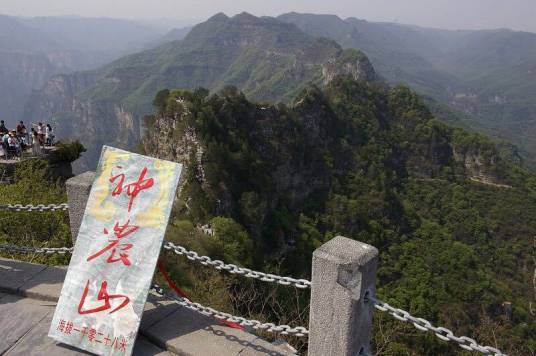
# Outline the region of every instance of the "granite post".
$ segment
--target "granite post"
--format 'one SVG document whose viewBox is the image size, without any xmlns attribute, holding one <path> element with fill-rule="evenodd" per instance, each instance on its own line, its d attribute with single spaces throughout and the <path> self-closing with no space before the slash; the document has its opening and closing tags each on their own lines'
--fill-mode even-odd
<svg viewBox="0 0 536 356">
<path fill-rule="evenodd" d="M 89 171 L 71 178 L 66 181 L 66 187 L 68 199 L 69 211 L 70 227 L 72 236 L 73 244 L 75 244 L 79 229 L 93 182 L 95 176 L 95 172 Z"/>
<path fill-rule="evenodd" d="M 310 311 L 308 356 L 353 356 L 370 354 L 369 346 L 372 321 L 373 303 L 364 299 L 366 294 L 374 295 L 378 255 L 378 251 L 375 247 L 343 237 L 337 236 L 314 251 L 312 265 L 312 285 Z"/>
</svg>

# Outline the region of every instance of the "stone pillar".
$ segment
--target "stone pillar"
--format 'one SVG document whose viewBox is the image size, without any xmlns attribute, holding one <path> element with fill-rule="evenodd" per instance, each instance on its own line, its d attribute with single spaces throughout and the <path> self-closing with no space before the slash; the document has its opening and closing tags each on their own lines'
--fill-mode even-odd
<svg viewBox="0 0 536 356">
<path fill-rule="evenodd" d="M 82 220 L 89 195 L 95 176 L 95 172 L 88 171 L 67 180 L 66 183 L 66 187 L 68 199 L 69 211 L 70 227 L 74 246 Z"/>
<path fill-rule="evenodd" d="M 314 251 L 312 265 L 312 284 L 310 310 L 308 356 L 353 356 L 370 354 L 369 349 L 373 307 L 372 302 L 365 302 L 365 294 L 370 293 L 374 296 L 378 255 L 378 251 L 375 247 L 343 237 L 337 236 Z"/>
</svg>

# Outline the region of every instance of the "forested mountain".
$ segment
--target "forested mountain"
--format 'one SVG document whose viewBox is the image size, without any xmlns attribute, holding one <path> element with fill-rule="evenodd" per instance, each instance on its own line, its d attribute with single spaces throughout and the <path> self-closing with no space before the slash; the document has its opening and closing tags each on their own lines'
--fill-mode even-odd
<svg viewBox="0 0 536 356">
<path fill-rule="evenodd" d="M 253 103 L 233 87 L 211 96 L 207 91 L 162 90 L 155 99 L 156 114 L 147 118 L 149 128 L 142 145 L 145 154 L 186 164 L 167 238 L 218 258 L 261 270 L 309 278 L 312 250 L 336 235 L 342 235 L 372 244 L 380 250 L 378 295 L 392 304 L 485 343 L 498 347 L 510 355 L 529 355 L 535 351 L 536 341 L 533 331 L 536 325 L 529 306 L 533 298 L 531 250 L 536 232 L 536 176 L 504 157 L 494 143 L 483 136 L 447 126 L 437 121 L 415 93 L 405 87 L 388 88 L 380 84 L 337 75 L 324 91 L 315 86 L 303 90 L 289 106 Z M 271 286 L 230 278 L 188 264 L 178 263 L 176 257 L 170 255 L 167 263 L 175 279 L 198 299 L 241 314 L 293 324 L 307 324 L 308 294 L 301 294 L 299 300 L 287 289 L 273 291 Z M 459 347 L 438 340 L 396 320 L 376 314 L 375 349 L 380 355 L 458 355 Z M 194 227 L 209 223 L 215 230 L 215 236 L 204 235 Z"/>
<path fill-rule="evenodd" d="M 304 87 L 309 83 L 321 84 L 341 72 L 350 72 L 356 77 L 374 80 L 374 72 L 365 56 L 355 51 L 343 51 L 335 41 L 315 38 L 306 34 L 293 25 L 271 18 L 257 18 L 245 12 L 230 18 L 223 14 L 215 15 L 207 21 L 194 27 L 182 41 L 173 41 L 152 49 L 127 56 L 96 70 L 53 77 L 28 104 L 27 116 L 53 118 L 60 134 L 80 138 L 88 150 L 85 157 L 92 167 L 103 143 L 129 148 L 139 138 L 141 117 L 152 110 L 151 103 L 156 92 L 164 88 L 188 88 L 205 87 L 216 90 L 232 85 L 239 87 L 250 97 L 263 101 L 289 101 Z"/>
<path fill-rule="evenodd" d="M 405 82 L 438 101 L 435 107 L 472 127 L 489 128 L 489 121 L 473 113 L 483 111 L 482 97 L 462 90 L 461 83 L 485 81 L 486 90 L 493 88 L 487 75 L 499 75 L 504 68 L 515 68 L 518 59 L 509 50 L 495 54 L 498 35 L 519 35 L 510 31 L 443 31 L 391 24 L 371 24 L 357 19 L 289 14 L 278 19 L 257 17 L 244 13 L 230 18 L 221 13 L 194 27 L 185 37 L 117 60 L 97 69 L 53 76 L 27 104 L 27 117 L 53 118 L 60 134 L 82 139 L 89 152 L 83 165 L 93 167 L 102 144 L 131 148 L 143 138 L 138 148 L 145 154 L 185 164 L 166 239 L 227 262 L 282 275 L 310 278 L 311 252 L 338 234 L 374 245 L 381 251 L 377 295 L 391 304 L 513 355 L 530 355 L 536 352 L 532 253 L 536 234 L 536 176 L 525 168 L 514 150 L 499 146 L 485 136 L 449 126 L 437 120 L 419 96 L 405 86 L 390 87 L 380 80 L 365 53 L 348 48 L 363 48 L 378 67 L 381 76 L 392 83 Z M 280 288 L 193 265 L 164 252 L 162 256 L 172 276 L 195 301 L 250 318 L 294 325 L 306 325 L 309 294 L 288 288 Z M 419 332 L 411 325 L 375 313 L 374 349 L 378 355 L 458 355 L 458 346 L 440 341 L 432 334 Z M 64 200 L 62 187 L 43 182 L 47 171 L 38 160 L 20 165 L 14 186 L 3 187 L 4 194 L 25 203 L 42 203 L 33 199 Z M 21 235 L 28 244 L 64 245 L 68 239 L 67 219 L 43 220 L 27 219 L 23 223 L 1 225 L 0 240 L 12 243 Z M 530 35 L 517 46 L 525 46 L 524 58 L 530 59 Z M 199 225 L 210 224 L 215 236 L 202 233 Z M 510 111 L 510 101 L 503 102 L 500 95 L 495 105 Z M 461 108 L 471 115 L 463 116 L 440 103 Z M 484 60 L 494 73 L 478 67 Z M 303 352 L 306 345 L 290 339 Z M 449 68 L 457 61 L 463 63 L 463 68 Z"/>
<path fill-rule="evenodd" d="M 160 35 L 149 27 L 140 25 L 132 21 L 92 18 L 50 17 L 28 18 L 19 18 L 0 15 L 0 118 L 7 121 L 12 126 L 19 120 L 31 120 L 36 121 L 49 119 L 45 117 L 35 118 L 27 118 L 23 116 L 23 109 L 32 91 L 40 89 L 52 75 L 99 67 L 121 56 L 141 48 L 148 42 L 157 39 Z"/>
<path fill-rule="evenodd" d="M 437 114 L 454 123 L 458 120 L 462 125 L 511 142 L 520 147 L 530 160 L 536 153 L 536 46 L 536 34 L 503 29 L 474 31 L 450 31 L 387 23 L 377 23 L 351 18 L 343 20 L 336 16 L 289 13 L 277 18 L 295 24 L 306 32 L 316 36 L 324 36 L 337 40 L 344 48 L 358 48 L 367 54 L 379 74 L 392 83 L 406 83 L 419 92 L 455 109 L 447 113 L 437 110 Z"/>
<path fill-rule="evenodd" d="M 153 48 L 166 43 L 169 42 L 175 41 L 179 41 L 185 38 L 192 28 L 192 26 L 186 26 L 188 27 L 174 28 L 172 29 L 162 36 L 155 41 L 151 42 L 148 46 L 148 48 Z"/>
</svg>

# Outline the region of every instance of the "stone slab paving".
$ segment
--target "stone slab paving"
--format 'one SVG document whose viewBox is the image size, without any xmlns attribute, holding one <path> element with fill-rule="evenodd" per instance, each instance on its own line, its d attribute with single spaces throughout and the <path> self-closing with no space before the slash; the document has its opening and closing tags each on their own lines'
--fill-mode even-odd
<svg viewBox="0 0 536 356">
<path fill-rule="evenodd" d="M 12 295 L 8 295 L 0 298 L 0 354 L 3 354 L 7 351 L 26 335 L 30 331 L 44 319 L 53 309 L 49 306 L 43 305 L 38 301 L 19 297 Z"/>
<path fill-rule="evenodd" d="M 44 355 L 64 356 L 79 355 L 92 355 L 92 354 L 64 344 L 58 343 L 47 336 L 49 327 L 52 320 L 53 308 L 51 308 L 51 312 L 34 327 L 19 341 L 4 354 L 7 356 Z M 159 348 L 145 339 L 143 336 L 137 338 L 133 351 L 133 355 L 137 356 L 154 355 L 162 356 L 171 354 Z"/>
<path fill-rule="evenodd" d="M 0 287 L 0 291 L 9 292 L 18 292 L 18 288 L 22 286 L 27 281 L 46 268 L 48 266 L 26 263 L 28 264 L 22 264 L 17 261 L 6 259 L 0 259 L 0 274 L 1 278 Z"/>
<path fill-rule="evenodd" d="M 281 356 L 287 354 L 279 350 L 271 344 L 253 334 L 245 332 L 219 324 L 215 319 L 205 316 L 186 308 L 180 308 L 143 331 L 151 340 L 165 341 L 163 345 L 167 350 L 180 355 L 205 355 L 209 356 L 232 355 L 243 355 L 245 350 L 249 350 L 248 355 L 268 355 Z"/>
<path fill-rule="evenodd" d="M 0 354 L 13 356 L 14 355 L 87 355 L 88 353 L 74 348 L 70 346 L 58 343 L 47 336 L 55 307 L 55 303 L 16 296 L 14 295 L 4 295 L 0 300 Z M 134 349 L 133 355 L 171 355 L 171 354 L 149 342 L 145 337 L 142 336 L 137 339 Z"/>
<path fill-rule="evenodd" d="M 56 302 L 59 298 L 61 292 L 61 288 L 67 271 L 67 267 L 53 267 L 49 266 L 26 281 L 23 285 L 18 288 L 18 292 L 28 297 L 35 299 L 52 301 Z"/>
<path fill-rule="evenodd" d="M 48 330 L 65 275 L 67 268 L 46 266 L 0 258 L 0 355 L 83 355 L 87 353 L 56 342 L 47 336 Z M 173 354 L 186 355 L 220 356 L 291 355 L 285 348 L 275 346 L 253 334 L 221 325 L 216 319 L 205 316 L 165 299 L 158 298 L 150 294 L 147 301 L 133 355 L 169 355 Z"/>
</svg>

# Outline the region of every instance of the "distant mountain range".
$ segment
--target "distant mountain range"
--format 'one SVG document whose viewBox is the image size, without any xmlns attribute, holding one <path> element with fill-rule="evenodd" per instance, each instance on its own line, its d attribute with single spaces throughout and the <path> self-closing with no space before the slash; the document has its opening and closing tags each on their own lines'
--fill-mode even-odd
<svg viewBox="0 0 536 356">
<path fill-rule="evenodd" d="M 154 29 L 149 25 L 126 20 L 99 18 L 61 17 L 46 17 L 22 18 L 0 15 L 0 118 L 7 121 L 11 126 L 21 119 L 37 121 L 48 118 L 23 117 L 23 109 L 32 91 L 40 89 L 53 75 L 97 68 L 127 54 L 161 43 L 160 39 L 164 34 Z M 175 33 L 175 38 L 180 39 L 179 35 Z"/>
<path fill-rule="evenodd" d="M 11 68 L 0 73 L 0 77 L 6 84 L 0 87 L 2 114 L 9 118 L 21 117 L 30 120 L 50 120 L 58 126 L 58 134 L 80 137 L 86 128 L 95 137 L 85 142 L 98 152 L 101 141 L 128 148 L 139 139 L 141 118 L 152 110 L 151 100 L 160 89 L 205 87 L 211 90 L 219 90 L 228 85 L 236 86 L 252 99 L 271 102 L 278 101 L 290 102 L 301 89 L 311 83 L 322 85 L 329 73 L 329 62 L 340 56 L 345 47 L 364 51 L 381 78 L 392 84 L 404 83 L 421 93 L 435 114 L 448 123 L 472 129 L 516 144 L 529 162 L 536 151 L 536 34 L 506 30 L 452 31 L 389 23 L 377 23 L 351 18 L 344 20 L 336 16 L 289 13 L 276 18 L 258 17 L 243 13 L 230 18 L 221 13 L 192 28 L 177 28 L 164 35 L 156 33 L 148 26 L 125 21 L 67 18 L 53 20 L 0 18 L 17 24 L 16 35 L 24 39 L 14 40 L 16 36 L 0 36 L 1 48 L 12 48 L 3 68 Z M 103 31 L 95 31 L 94 40 L 88 39 L 78 45 L 73 42 L 84 33 L 77 21 L 93 23 Z M 102 62 L 125 53 L 135 52 L 137 47 L 143 50 L 99 67 Z M 103 39 L 113 25 L 123 29 L 107 40 Z M 59 53 L 75 58 L 84 49 L 91 52 L 81 55 L 80 61 L 67 61 Z M 61 28 L 71 28 L 67 37 L 59 32 Z M 42 88 L 28 99 L 29 93 L 38 87 Z M 92 57 L 91 53 L 104 53 L 108 55 Z M 71 52 L 55 49 L 68 46 Z M 107 127 L 104 133 L 93 127 Z"/>
<path fill-rule="evenodd" d="M 444 105 L 440 108 L 435 104 L 436 114 L 451 122 L 483 132 L 494 137 L 511 141 L 520 147 L 528 157 L 536 155 L 536 33 L 518 32 L 505 29 L 469 31 L 451 31 L 388 23 L 376 23 L 350 18 L 344 20 L 336 16 L 290 13 L 277 17 L 283 21 L 295 24 L 304 31 L 314 36 L 324 36 L 335 40 L 345 48 L 358 48 L 367 54 L 377 71 L 390 83 L 406 83 L 421 93 Z M 446 115 L 444 104 L 452 109 Z"/>
<path fill-rule="evenodd" d="M 190 89 L 202 87 L 212 90 L 220 90 L 228 86 L 235 86 L 256 100 L 273 102 L 282 101 L 290 102 L 297 94 L 311 83 L 321 85 L 342 71 L 369 80 L 374 79 L 375 74 L 365 55 L 355 51 L 344 51 L 334 40 L 316 39 L 292 25 L 272 18 L 259 18 L 243 13 L 230 18 L 223 14 L 217 14 L 205 22 L 194 27 L 182 41 L 172 41 L 158 47 L 124 57 L 96 70 L 57 76 L 51 79 L 40 92 L 35 95 L 28 106 L 27 116 L 52 118 L 61 135 L 80 138 L 89 150 L 85 155 L 86 163 L 92 166 L 103 143 L 129 148 L 140 139 L 141 117 L 153 112 L 152 101 L 158 91 L 167 88 L 179 88 Z"/>
</svg>

